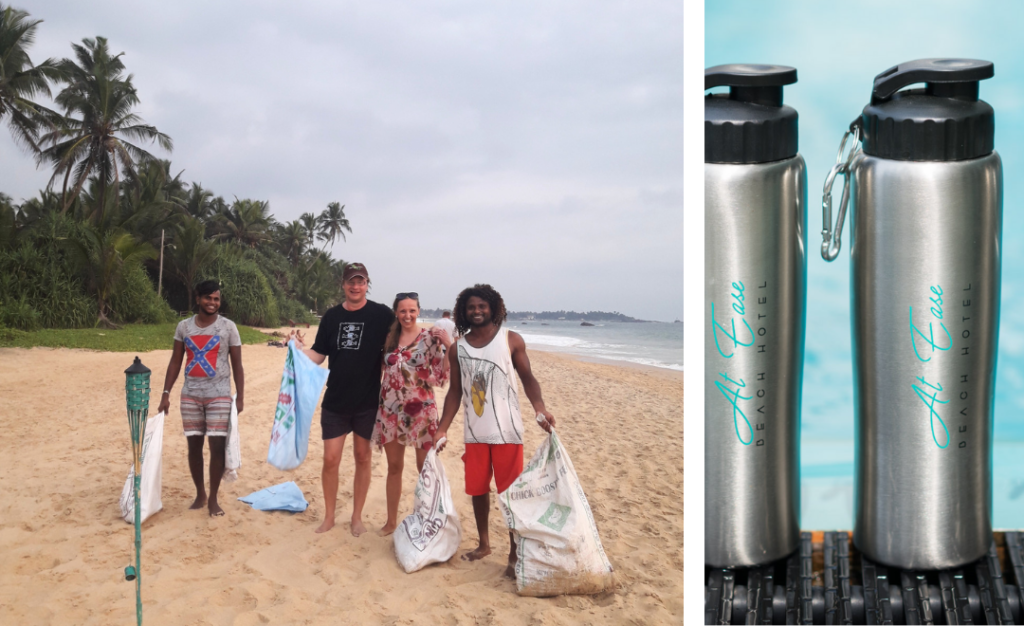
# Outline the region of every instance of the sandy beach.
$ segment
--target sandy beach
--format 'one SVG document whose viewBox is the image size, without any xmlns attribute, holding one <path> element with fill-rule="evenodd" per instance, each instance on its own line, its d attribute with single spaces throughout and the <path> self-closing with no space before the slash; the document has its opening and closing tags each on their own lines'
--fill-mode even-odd
<svg viewBox="0 0 1024 626">
<path fill-rule="evenodd" d="M 490 524 L 494 554 L 474 564 L 458 558 L 477 544 L 470 497 L 464 494 L 461 411 L 452 428 L 453 440 L 442 454 L 463 529 L 462 546 L 454 559 L 407 576 L 395 560 L 392 538 L 375 534 L 385 520 L 385 456 L 374 450 L 372 482 L 363 520 L 372 531 L 356 539 L 349 533 L 353 466 L 349 443 L 342 459 L 337 527 L 325 534 L 313 533 L 325 513 L 320 482 L 322 454 L 318 411 L 314 417 L 308 458 L 297 470 L 282 473 L 265 462 L 285 353 L 281 348 L 260 345 L 243 347 L 247 401 L 240 419 L 242 463 L 238 482 L 221 484 L 220 502 L 227 514 L 218 518 L 187 509 L 194 497 L 178 408 L 179 378 L 164 429 L 162 510 L 143 524 L 142 578 L 145 623 L 185 625 L 308 624 L 517 624 L 681 624 L 683 605 L 683 374 L 673 371 L 585 362 L 558 354 L 530 349 L 532 365 L 590 502 L 607 555 L 616 569 L 617 589 L 601 595 L 537 599 L 517 596 L 514 583 L 502 576 L 508 548 L 507 530 L 493 497 Z M 136 587 L 123 579 L 123 568 L 131 562 L 134 530 L 119 517 L 118 500 L 131 460 L 123 375 L 135 354 L 37 348 L 0 350 L 0 594 L 0 624 L 134 624 Z M 291 479 L 299 485 L 311 506 L 303 513 L 259 512 L 236 498 Z M 151 411 L 155 410 L 171 350 L 140 354 L 143 362 L 154 371 Z M 520 391 L 526 428 L 525 456 L 528 460 L 545 434 L 534 422 L 525 394 Z M 401 518 L 410 513 L 416 476 L 414 454 L 407 452 Z"/>
</svg>

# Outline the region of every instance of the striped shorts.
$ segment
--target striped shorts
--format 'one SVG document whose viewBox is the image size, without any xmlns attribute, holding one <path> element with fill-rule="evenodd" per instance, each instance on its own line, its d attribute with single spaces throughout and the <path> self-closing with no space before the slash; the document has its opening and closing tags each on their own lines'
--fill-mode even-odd
<svg viewBox="0 0 1024 626">
<path fill-rule="evenodd" d="M 211 398 L 197 398 L 181 395 L 180 409 L 185 436 L 227 436 L 228 427 L 232 404 L 232 398 L 228 396 Z"/>
</svg>

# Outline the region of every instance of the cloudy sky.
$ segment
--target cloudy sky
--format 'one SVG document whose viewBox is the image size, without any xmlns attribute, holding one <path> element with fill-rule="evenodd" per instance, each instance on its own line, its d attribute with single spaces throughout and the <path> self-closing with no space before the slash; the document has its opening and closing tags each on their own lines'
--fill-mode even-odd
<svg viewBox="0 0 1024 626">
<path fill-rule="evenodd" d="M 175 140 L 174 153 L 153 152 L 172 161 L 172 170 L 220 195 L 267 199 L 277 220 L 287 221 L 336 201 L 344 204 L 354 232 L 334 247 L 335 257 L 366 262 L 374 283 L 370 298 L 389 303 L 396 291 L 418 291 L 425 307 L 451 306 L 459 290 L 475 282 L 491 282 L 513 310 L 614 310 L 640 318 L 668 321 L 682 317 L 682 8 L 679 2 L 475 2 L 465 1 L 415 2 L 204 2 L 142 3 L 125 0 L 61 1 L 13 1 L 13 5 L 42 20 L 31 54 L 33 61 L 71 56 L 70 42 L 103 35 L 123 58 L 142 99 L 139 114 Z M 33 196 L 50 178 L 0 128 L 0 189 L 18 200 Z"/>
</svg>

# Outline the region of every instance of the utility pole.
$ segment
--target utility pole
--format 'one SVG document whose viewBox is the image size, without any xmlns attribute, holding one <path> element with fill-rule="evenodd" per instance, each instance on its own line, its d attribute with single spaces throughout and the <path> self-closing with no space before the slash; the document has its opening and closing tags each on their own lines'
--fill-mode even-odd
<svg viewBox="0 0 1024 626">
<path fill-rule="evenodd" d="M 159 266 L 158 289 L 158 297 L 161 297 L 162 287 L 163 263 L 164 251 L 164 240 L 165 232 L 162 228 L 161 235 L 160 257 Z"/>
</svg>

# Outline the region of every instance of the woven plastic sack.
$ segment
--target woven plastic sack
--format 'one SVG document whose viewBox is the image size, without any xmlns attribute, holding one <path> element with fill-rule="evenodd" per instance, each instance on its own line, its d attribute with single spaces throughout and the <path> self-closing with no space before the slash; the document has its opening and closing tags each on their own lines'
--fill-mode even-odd
<svg viewBox="0 0 1024 626">
<path fill-rule="evenodd" d="M 237 499 L 251 505 L 255 510 L 270 511 L 281 510 L 295 512 L 301 512 L 307 510 L 308 504 L 300 488 L 294 482 L 291 481 L 263 489 L 243 497 Z"/>
<path fill-rule="evenodd" d="M 140 497 L 141 521 L 145 522 L 149 517 L 162 509 L 162 450 L 164 419 L 164 413 L 160 413 L 147 420 L 142 449 L 142 469 L 140 485 Z M 127 523 L 134 523 L 134 463 L 132 463 L 119 502 L 121 516 Z"/>
<path fill-rule="evenodd" d="M 329 371 L 312 362 L 295 344 L 294 339 L 289 344 L 271 436 L 267 459 L 268 463 L 281 470 L 293 470 L 303 462 L 307 453 L 312 416 L 324 386 L 329 375 Z"/>
<path fill-rule="evenodd" d="M 443 465 L 437 457 L 435 450 L 431 449 L 426 457 L 416 485 L 413 512 L 401 522 L 393 535 L 396 555 L 400 564 L 407 573 L 415 572 L 432 563 L 445 562 L 452 558 L 458 549 L 461 539 L 461 525 L 453 503 L 450 488 Z"/>
<path fill-rule="evenodd" d="M 238 428 L 238 415 L 236 403 L 237 394 L 232 396 L 232 401 L 225 452 L 225 470 L 223 476 L 223 480 L 227 482 L 233 482 L 238 480 L 238 470 L 241 465 L 241 455 L 240 438 Z"/>
<path fill-rule="evenodd" d="M 614 585 L 613 569 L 603 549 L 590 507 L 568 454 L 555 433 L 551 432 L 514 483 L 497 497 L 503 514 L 516 542 L 518 558 L 515 570 L 517 589 L 519 595 L 541 597 L 571 594 L 594 594 L 607 590 Z"/>
</svg>

